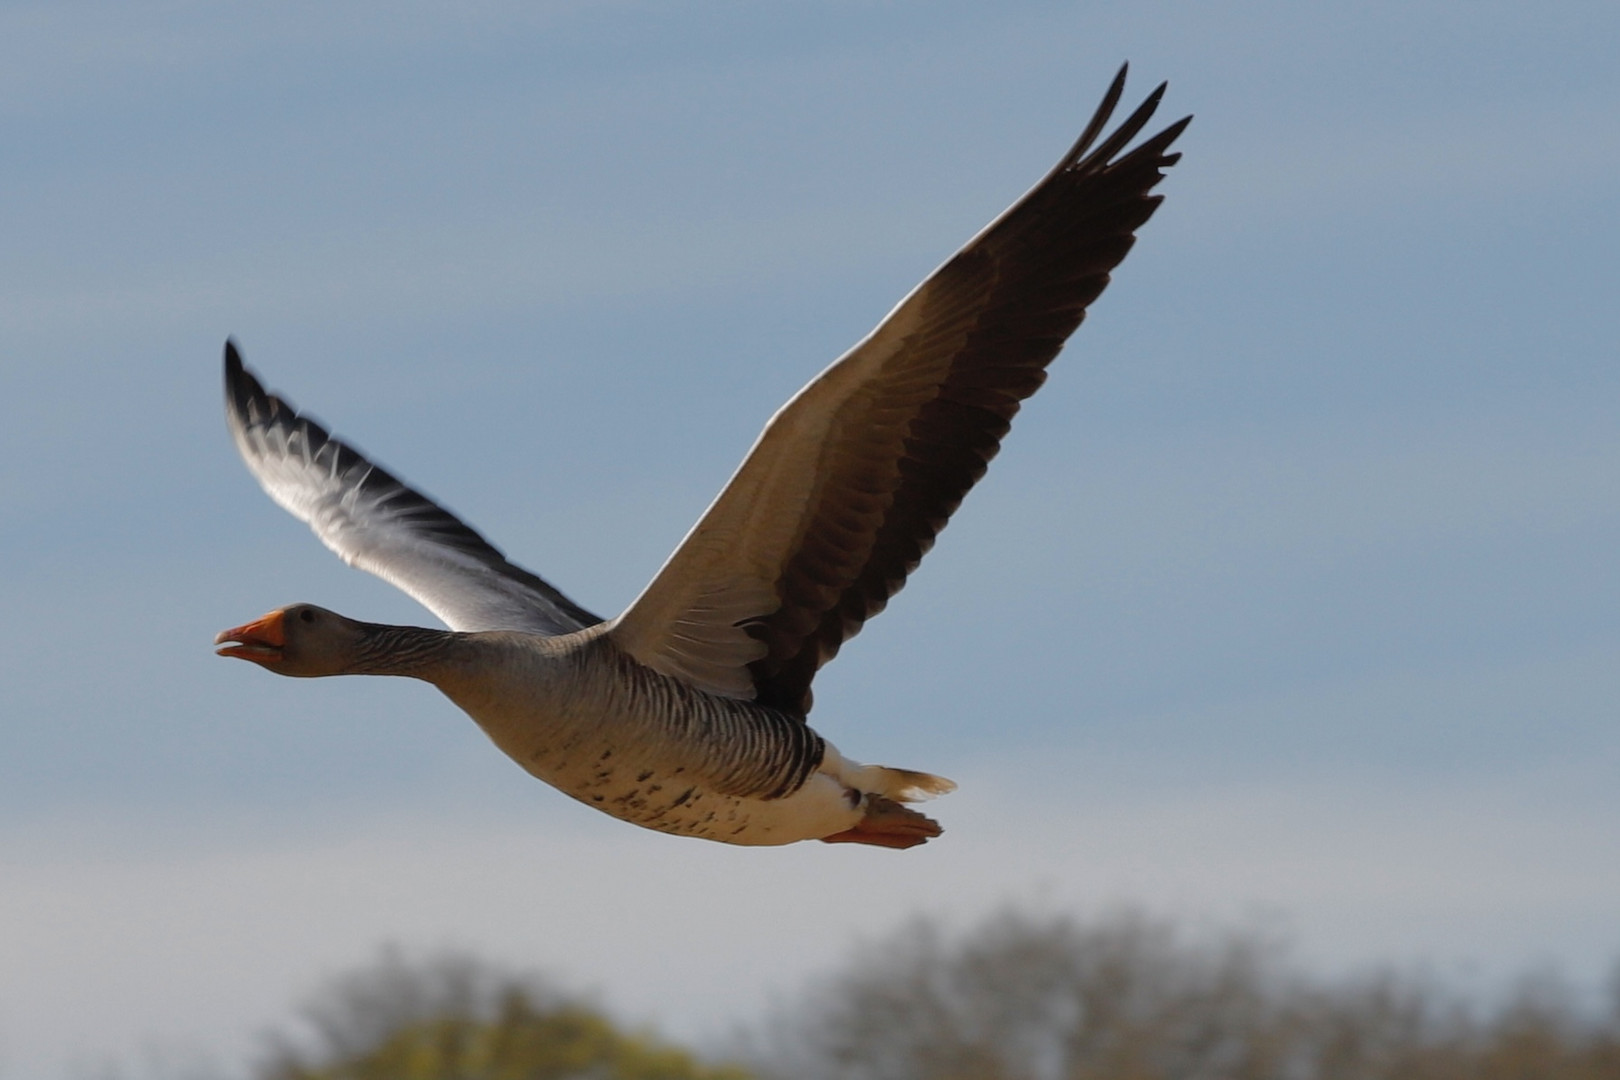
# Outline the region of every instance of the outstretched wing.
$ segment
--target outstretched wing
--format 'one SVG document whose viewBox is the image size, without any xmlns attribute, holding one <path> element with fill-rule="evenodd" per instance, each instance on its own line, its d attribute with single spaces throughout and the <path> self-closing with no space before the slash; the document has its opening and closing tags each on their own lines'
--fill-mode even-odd
<svg viewBox="0 0 1620 1080">
<path fill-rule="evenodd" d="M 1190 117 L 1122 153 L 1154 113 L 1165 88 L 1162 84 L 1120 127 L 1093 148 L 1124 90 L 1123 67 L 1079 141 L 1047 176 L 902 301 L 873 332 L 796 395 L 773 417 L 733 478 L 640 597 L 615 621 L 612 638 L 643 664 L 706 689 L 801 713 L 809 711 L 812 676 L 898 591 L 995 453 L 1021 403 L 1043 383 L 1047 366 L 1079 323 L 1162 198 L 1149 193 L 1180 155 L 1166 152 Z"/>
<path fill-rule="evenodd" d="M 516 630 L 552 635 L 571 632 L 601 622 L 539 577 L 507 561 L 499 551 L 451 513 L 404 484 L 265 389 L 243 364 L 233 341 L 225 345 L 225 390 L 227 422 L 236 445 L 254 477 L 276 503 L 309 525 L 319 539 L 346 562 L 377 575 L 418 600 L 455 631 Z"/>
</svg>

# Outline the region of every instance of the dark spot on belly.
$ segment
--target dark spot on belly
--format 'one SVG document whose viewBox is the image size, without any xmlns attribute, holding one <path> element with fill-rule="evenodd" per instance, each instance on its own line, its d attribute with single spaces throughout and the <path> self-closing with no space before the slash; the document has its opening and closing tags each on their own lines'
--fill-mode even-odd
<svg viewBox="0 0 1620 1080">
<path fill-rule="evenodd" d="M 599 760 L 606 760 L 612 756 L 613 752 L 610 748 L 601 754 Z"/>
<path fill-rule="evenodd" d="M 601 794 L 595 794 L 591 796 L 592 802 L 599 803 L 604 802 L 605 796 Z"/>
<path fill-rule="evenodd" d="M 653 770 L 645 770 L 638 774 L 637 778 L 637 782 L 644 782 L 653 775 Z"/>
<path fill-rule="evenodd" d="M 670 804 L 671 808 L 682 806 L 693 796 L 697 789 L 689 788 L 680 795 L 675 798 Z"/>
<path fill-rule="evenodd" d="M 851 809 L 859 808 L 862 798 L 862 794 L 854 788 L 847 788 L 844 794 L 850 805 Z"/>
</svg>

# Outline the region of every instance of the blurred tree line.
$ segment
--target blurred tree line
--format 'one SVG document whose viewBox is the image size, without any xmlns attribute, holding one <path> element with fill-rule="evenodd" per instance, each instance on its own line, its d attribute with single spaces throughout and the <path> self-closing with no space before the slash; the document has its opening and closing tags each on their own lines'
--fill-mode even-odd
<svg viewBox="0 0 1620 1080">
<path fill-rule="evenodd" d="M 296 1023 L 269 1038 L 264 1056 L 244 1073 L 252 1080 L 1620 1080 L 1620 980 L 1609 1003 L 1598 1007 L 1549 977 L 1526 983 L 1491 1007 L 1468 1001 L 1432 981 L 1387 972 L 1332 982 L 1292 969 L 1278 944 L 1254 933 L 1194 941 L 1165 922 L 1129 914 L 1093 921 L 1007 911 L 957 934 L 923 920 L 872 946 L 737 1041 L 728 1057 L 742 1064 L 715 1064 L 649 1033 L 625 1031 L 597 1008 L 544 983 L 462 955 L 410 961 L 392 950 L 362 970 L 339 977 L 309 1000 Z"/>
<path fill-rule="evenodd" d="M 1620 979 L 1606 1008 L 1595 1009 L 1554 978 L 1528 981 L 1493 1008 L 1470 1004 L 1434 982 L 1383 972 L 1335 983 L 1289 968 L 1280 945 L 1258 934 L 1229 934 L 1215 941 L 1192 941 L 1165 922 L 1128 913 L 1090 923 L 1063 916 L 1034 916 L 1010 910 L 955 936 L 926 921 L 915 923 L 826 980 L 791 1012 L 778 1015 L 756 1039 L 753 1061 L 766 1080 L 1392 1080 L 1620 1080 Z"/>
<path fill-rule="evenodd" d="M 556 991 L 538 977 L 508 973 L 472 957 L 451 955 L 413 962 L 390 950 L 373 966 L 339 977 L 310 1000 L 302 1011 L 302 1030 L 271 1035 L 269 1054 L 252 1075 L 255 1080 L 750 1080 L 751 1074 L 740 1067 L 703 1065 L 689 1052 L 647 1033 L 627 1033 L 597 1008 Z"/>
</svg>

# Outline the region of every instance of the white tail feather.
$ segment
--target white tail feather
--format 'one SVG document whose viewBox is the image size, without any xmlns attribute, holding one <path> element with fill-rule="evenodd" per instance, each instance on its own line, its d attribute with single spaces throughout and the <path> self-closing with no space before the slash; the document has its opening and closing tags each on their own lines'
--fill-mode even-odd
<svg viewBox="0 0 1620 1080">
<path fill-rule="evenodd" d="M 954 791 L 957 785 L 949 779 L 922 772 L 882 766 L 861 766 L 853 771 L 854 777 L 851 785 L 864 792 L 874 793 L 899 802 L 919 802 Z"/>
<path fill-rule="evenodd" d="M 843 757 L 829 742 L 825 747 L 821 770 L 835 777 L 846 787 L 862 793 L 879 795 L 897 802 L 919 802 L 954 791 L 957 785 L 949 779 L 918 771 L 863 764 Z"/>
</svg>

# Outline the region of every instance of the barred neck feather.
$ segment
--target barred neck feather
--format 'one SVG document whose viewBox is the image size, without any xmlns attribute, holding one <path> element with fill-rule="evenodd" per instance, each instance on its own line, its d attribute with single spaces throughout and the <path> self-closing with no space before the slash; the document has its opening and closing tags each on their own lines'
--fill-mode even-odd
<svg viewBox="0 0 1620 1080">
<path fill-rule="evenodd" d="M 362 634 L 356 644 L 353 657 L 344 673 L 413 677 L 431 681 L 447 662 L 462 652 L 467 636 L 456 632 L 419 627 L 369 623 L 360 623 Z"/>
</svg>

